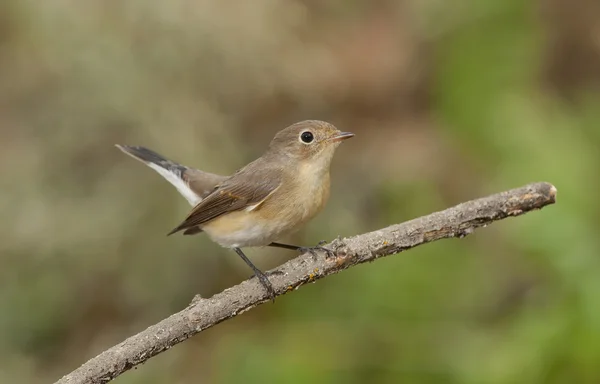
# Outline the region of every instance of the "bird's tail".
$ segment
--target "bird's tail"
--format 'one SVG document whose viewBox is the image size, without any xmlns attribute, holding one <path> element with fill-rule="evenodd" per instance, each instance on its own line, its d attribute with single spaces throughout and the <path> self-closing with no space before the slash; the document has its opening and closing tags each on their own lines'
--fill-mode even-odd
<svg viewBox="0 0 600 384">
<path fill-rule="evenodd" d="M 118 145 L 115 146 L 128 155 L 138 160 L 155 169 L 151 164 L 154 164 L 175 175 L 181 178 L 187 167 L 167 159 L 161 155 L 147 148 L 139 146 L 129 146 L 116 144 Z"/>
<path fill-rule="evenodd" d="M 159 154 L 147 148 L 139 146 L 117 145 L 115 146 L 128 155 L 144 163 L 153 169 L 174 186 L 186 199 L 190 204 L 195 205 L 202 199 L 199 195 L 191 189 L 185 177 L 185 172 L 190 168 L 167 159 Z"/>
</svg>

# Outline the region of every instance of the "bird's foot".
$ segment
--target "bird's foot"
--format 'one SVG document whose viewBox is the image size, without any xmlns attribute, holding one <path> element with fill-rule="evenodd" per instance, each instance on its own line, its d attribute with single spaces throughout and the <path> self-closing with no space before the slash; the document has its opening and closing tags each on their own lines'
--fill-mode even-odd
<svg viewBox="0 0 600 384">
<path fill-rule="evenodd" d="M 265 274 L 257 271 L 255 274 L 261 284 L 266 290 L 270 299 L 274 304 L 275 301 L 275 291 L 271 283 Z M 274 271 L 277 272 L 279 271 Z M 273 274 L 275 273 L 270 273 Z"/>
<path fill-rule="evenodd" d="M 319 241 L 318 245 L 311 247 L 298 247 L 298 252 L 303 253 L 309 252 L 313 257 L 313 259 L 316 259 L 317 255 L 317 251 L 323 251 L 325 254 L 326 258 L 336 257 L 336 253 L 332 250 L 328 248 L 323 246 L 323 245 L 327 243 L 326 241 L 322 240 L 323 241 Z"/>
</svg>

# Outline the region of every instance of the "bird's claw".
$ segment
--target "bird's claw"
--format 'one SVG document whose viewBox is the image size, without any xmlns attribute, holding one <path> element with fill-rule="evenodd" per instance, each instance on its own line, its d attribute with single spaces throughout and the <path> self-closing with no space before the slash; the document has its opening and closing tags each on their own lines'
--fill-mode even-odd
<svg viewBox="0 0 600 384">
<path fill-rule="evenodd" d="M 320 241 L 317 246 L 309 247 L 300 247 L 299 250 L 302 253 L 306 253 L 306 252 L 310 253 L 313 257 L 313 259 L 316 259 L 318 255 L 316 251 L 322 251 L 325 253 L 325 257 L 328 258 L 335 257 L 336 253 L 332 250 L 328 248 L 323 246 L 323 244 L 326 244 L 326 241 Z"/>
<path fill-rule="evenodd" d="M 262 273 L 256 273 L 255 275 L 259 281 L 262 286 L 264 287 L 268 294 L 270 300 L 271 300 L 274 304 L 276 295 L 274 289 L 266 274 Z M 276 275 L 283 274 L 283 272 L 278 271 L 274 271 L 267 274 L 272 275 Z"/>
<path fill-rule="evenodd" d="M 272 285 L 268 279 L 264 275 L 258 277 L 261 283 L 266 290 L 270 299 L 274 304 L 275 301 L 275 291 Z"/>
</svg>

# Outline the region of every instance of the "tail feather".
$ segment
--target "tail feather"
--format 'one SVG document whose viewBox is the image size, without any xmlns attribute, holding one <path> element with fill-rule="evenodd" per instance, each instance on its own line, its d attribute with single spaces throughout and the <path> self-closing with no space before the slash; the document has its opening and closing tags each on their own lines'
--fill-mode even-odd
<svg viewBox="0 0 600 384">
<path fill-rule="evenodd" d="M 184 173 L 188 170 L 188 167 L 179 164 L 165 158 L 159 154 L 147 148 L 139 146 L 117 145 L 115 146 L 128 155 L 144 163 L 161 175 L 175 187 L 186 199 L 192 205 L 197 205 L 203 198 L 193 191 L 184 177 Z"/>
<path fill-rule="evenodd" d="M 139 146 L 134 146 L 118 145 L 115 146 L 125 153 L 136 159 L 141 161 L 147 164 L 152 163 L 157 165 L 169 171 L 179 175 L 181 177 L 183 176 L 183 172 L 188 169 L 187 167 L 167 159 L 161 155 L 147 148 Z"/>
</svg>

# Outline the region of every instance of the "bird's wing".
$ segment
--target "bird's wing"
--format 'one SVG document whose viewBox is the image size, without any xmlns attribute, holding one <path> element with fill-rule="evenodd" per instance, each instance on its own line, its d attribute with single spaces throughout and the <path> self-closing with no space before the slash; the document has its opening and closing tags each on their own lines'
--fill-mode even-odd
<svg viewBox="0 0 600 384">
<path fill-rule="evenodd" d="M 190 189 L 202 199 L 206 198 L 210 193 L 214 191 L 215 187 L 226 180 L 229 177 L 225 176 L 219 175 L 206 172 L 192 168 L 187 168 L 185 172 L 183 173 L 182 178 L 187 184 Z"/>
<path fill-rule="evenodd" d="M 267 177 L 261 177 L 261 175 L 254 173 L 250 178 L 243 174 L 236 174 L 218 186 L 199 203 L 193 209 L 184 221 L 169 233 L 169 235 L 204 224 L 224 214 L 245 209 L 250 210 L 256 209 L 259 206 L 271 195 L 278 189 L 281 184 L 280 178 L 271 174 Z"/>
</svg>

